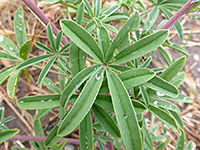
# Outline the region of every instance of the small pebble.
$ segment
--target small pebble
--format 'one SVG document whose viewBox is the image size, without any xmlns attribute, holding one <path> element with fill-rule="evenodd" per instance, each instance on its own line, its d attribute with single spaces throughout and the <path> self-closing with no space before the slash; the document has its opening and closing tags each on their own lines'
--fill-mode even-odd
<svg viewBox="0 0 200 150">
<path fill-rule="evenodd" d="M 198 61 L 199 59 L 199 55 L 196 54 L 193 56 L 194 60 Z"/>
<path fill-rule="evenodd" d="M 64 150 L 74 150 L 75 148 L 75 146 L 71 144 L 67 144 L 64 148 Z"/>
</svg>

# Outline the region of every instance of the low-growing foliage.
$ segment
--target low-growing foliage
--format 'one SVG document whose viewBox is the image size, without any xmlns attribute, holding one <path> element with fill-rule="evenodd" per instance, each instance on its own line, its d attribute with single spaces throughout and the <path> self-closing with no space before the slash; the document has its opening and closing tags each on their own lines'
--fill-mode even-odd
<svg viewBox="0 0 200 150">
<path fill-rule="evenodd" d="M 45 136 L 40 119 L 48 113 L 53 107 L 60 107 L 60 120 L 49 133 L 44 142 L 32 142 L 31 145 L 36 149 L 45 150 L 49 148 L 58 150 L 63 148 L 66 143 L 65 141 L 57 145 L 61 138 L 70 134 L 75 129 L 79 126 L 80 144 L 80 149 L 85 150 L 93 150 L 96 142 L 99 148 L 103 150 L 107 142 L 111 142 L 119 150 L 124 146 L 128 150 L 139 150 L 162 149 L 172 141 L 166 138 L 166 129 L 165 125 L 177 132 L 178 137 L 176 149 L 183 150 L 185 143 L 185 136 L 183 124 L 179 115 L 180 109 L 169 101 L 177 101 L 187 103 L 192 103 L 192 99 L 183 94 L 179 94 L 178 89 L 184 80 L 185 76 L 184 72 L 179 73 L 184 65 L 186 57 L 182 56 L 176 60 L 170 58 L 164 48 L 168 47 L 179 52 L 183 55 L 188 55 L 187 51 L 178 45 L 168 40 L 169 30 L 164 29 L 160 30 L 160 27 L 167 21 L 163 20 L 158 26 L 156 31 L 154 24 L 160 12 L 164 14 L 168 20 L 173 16 L 170 10 L 178 11 L 188 0 L 181 0 L 183 1 L 148 0 L 152 3 L 153 7 L 147 10 L 146 6 L 142 1 L 128 0 L 124 1 L 118 0 L 117 3 L 109 7 L 103 7 L 101 0 L 93 0 L 93 6 L 86 0 L 79 1 L 75 0 L 45 0 L 42 2 L 50 2 L 54 4 L 60 3 L 66 6 L 66 10 L 69 19 L 64 19 L 60 20 L 61 30 L 55 39 L 50 23 L 47 26 L 47 32 L 50 48 L 36 40 L 35 46 L 47 54 L 29 58 L 29 53 L 31 49 L 31 40 L 27 40 L 23 9 L 20 7 L 16 12 L 14 23 L 17 45 L 0 33 L 0 46 L 4 49 L 0 51 L 0 59 L 3 59 L 15 62 L 12 66 L 0 70 L 0 82 L 2 85 L 8 78 L 7 87 L 8 96 L 14 99 L 19 76 L 23 70 L 30 81 L 28 67 L 33 66 L 39 68 L 41 67 L 35 64 L 46 61 L 45 65 L 42 69 L 38 78 L 38 85 L 43 85 L 56 94 L 42 95 L 38 95 L 23 97 L 17 100 L 17 104 L 20 108 L 30 110 L 39 110 L 34 117 L 33 128 L 36 136 Z M 159 126 L 152 126 L 148 129 L 143 114 L 145 111 L 149 111 L 152 118 L 153 125 L 155 117 L 161 121 L 164 135 L 154 135 Z M 0 124 L 0 143 L 8 139 L 17 133 L 19 130 L 9 129 L 2 124 L 14 118 L 6 118 Z M 151 68 L 152 55 L 156 56 L 156 50 L 160 53 L 166 63 L 163 68 Z M 56 66 L 58 75 L 59 87 L 51 79 L 46 77 L 52 66 Z M 181 40 L 183 39 L 183 32 L 180 23 L 176 22 L 174 26 Z M 115 20 L 120 20 L 121 25 L 119 30 L 108 23 Z M 63 32 L 70 40 L 68 44 L 62 45 Z M 71 12 L 76 12 L 76 22 L 71 19 Z M 116 36 L 112 40 L 109 30 Z M 185 149 L 191 149 L 191 143 L 189 143 Z M 69 111 L 66 112 L 66 106 L 71 106 Z M 2 111 L 0 108 L 0 121 L 2 118 Z M 75 11 L 69 12 L 69 7 Z M 87 60 L 92 65 L 86 65 Z M 127 11 L 118 11 L 116 10 L 124 10 L 125 7 Z M 158 144 L 154 148 L 154 142 Z M 86 24 L 83 28 L 82 23 Z"/>
</svg>

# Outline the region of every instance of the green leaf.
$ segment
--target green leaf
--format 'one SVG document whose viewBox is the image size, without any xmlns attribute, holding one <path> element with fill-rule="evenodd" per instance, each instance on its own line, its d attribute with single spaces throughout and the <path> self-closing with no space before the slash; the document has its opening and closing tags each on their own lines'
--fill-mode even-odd
<svg viewBox="0 0 200 150">
<path fill-rule="evenodd" d="M 33 41 L 29 40 L 27 41 L 21 46 L 20 51 L 20 57 L 24 60 L 26 60 L 28 58 L 28 54 L 31 48 L 31 44 L 32 42 Z"/>
<path fill-rule="evenodd" d="M 103 24 L 104 27 L 109 30 L 116 34 L 118 33 L 118 30 L 113 26 L 109 24 Z"/>
<path fill-rule="evenodd" d="M 192 141 L 191 141 L 189 142 L 188 143 L 186 147 L 185 150 L 192 150 Z"/>
<path fill-rule="evenodd" d="M 152 139 L 153 142 L 158 142 L 166 140 L 166 137 L 162 135 L 157 135 L 159 136 L 153 136 Z"/>
<path fill-rule="evenodd" d="M 161 150 L 165 148 L 171 141 L 172 140 L 167 140 L 163 143 L 159 144 L 156 148 L 156 150 Z"/>
<path fill-rule="evenodd" d="M 115 4 L 110 7 L 104 12 L 103 12 L 102 16 L 106 16 L 103 18 L 106 18 L 110 16 L 111 15 L 121 7 L 119 4 Z"/>
<path fill-rule="evenodd" d="M 55 145 L 57 143 L 63 138 L 59 136 L 57 136 L 58 126 L 59 128 L 59 123 L 57 123 L 47 136 L 44 142 L 47 147 L 51 147 Z"/>
<path fill-rule="evenodd" d="M 150 13 L 149 13 L 144 25 L 144 30 L 145 32 L 149 31 L 151 27 L 152 27 L 155 22 L 157 18 L 159 13 L 159 9 L 158 6 L 154 6 L 151 10 Z"/>
<path fill-rule="evenodd" d="M 92 124 L 92 120 L 90 112 L 89 112 L 85 117 L 80 124 L 79 128 L 80 142 L 80 146 L 81 150 L 93 150 L 93 135 Z"/>
<path fill-rule="evenodd" d="M 12 67 L 13 68 L 9 68 L 9 69 L 5 71 L 0 73 L 0 84 L 2 84 L 9 76 L 13 71 L 14 70 L 16 69 Z"/>
<path fill-rule="evenodd" d="M 112 112 L 114 112 L 113 106 L 112 103 L 111 96 L 107 95 L 98 95 L 96 99 L 95 104 L 103 108 Z"/>
<path fill-rule="evenodd" d="M 153 78 L 146 83 L 144 85 L 148 87 L 149 88 L 161 93 L 171 97 L 175 97 L 174 98 L 178 97 L 179 93 L 176 87 L 170 83 L 161 78 L 157 76 L 154 76 Z"/>
<path fill-rule="evenodd" d="M 53 50 L 56 51 L 56 44 L 54 40 L 54 36 L 51 25 L 49 23 L 47 26 L 47 31 L 48 39 Z"/>
<path fill-rule="evenodd" d="M 147 107 L 149 104 L 149 97 L 146 90 L 144 86 L 140 86 L 139 89 L 140 87 L 141 94 L 144 101 Z"/>
<path fill-rule="evenodd" d="M 184 150 L 185 140 L 185 134 L 183 130 L 181 130 L 179 136 L 178 135 L 178 140 L 176 146 L 176 150 Z"/>
<path fill-rule="evenodd" d="M 22 60 L 17 56 L 10 54 L 6 52 L 0 51 L 0 59 L 12 61 L 21 62 Z"/>
<path fill-rule="evenodd" d="M 26 29 L 24 21 L 24 15 L 23 8 L 22 6 L 18 8 L 15 14 L 14 21 L 14 26 L 15 34 L 17 41 L 17 42 L 20 48 L 27 40 L 26 31 Z"/>
<path fill-rule="evenodd" d="M 179 129 L 176 122 L 173 117 L 172 117 L 167 113 L 163 110 L 159 108 L 152 105 L 149 105 L 148 110 L 153 114 L 161 121 L 169 127 L 173 129 L 177 129 L 179 132 Z"/>
<path fill-rule="evenodd" d="M 101 13 L 101 9 L 102 1 L 100 0 L 96 0 L 96 8 L 95 17 L 99 17 L 100 13 Z"/>
<path fill-rule="evenodd" d="M 60 90 L 56 84 L 50 79 L 46 77 L 45 79 L 44 77 L 43 83 L 48 89 L 56 93 L 60 93 Z"/>
<path fill-rule="evenodd" d="M 76 22 L 81 25 L 84 17 L 84 4 L 82 1 L 81 4 L 79 6 L 78 11 L 76 17 Z"/>
<path fill-rule="evenodd" d="M 175 105 L 167 101 L 156 99 L 150 99 L 150 103 L 156 106 L 158 106 L 165 109 L 171 110 L 176 112 L 180 112 L 180 109 Z"/>
<path fill-rule="evenodd" d="M 81 1 L 83 2 L 86 7 L 87 10 L 91 18 L 95 17 L 94 16 L 94 14 L 89 2 L 86 0 Z"/>
<path fill-rule="evenodd" d="M 86 68 L 77 74 L 67 86 L 64 90 L 61 96 L 60 102 L 62 107 L 66 107 L 68 101 L 72 95 L 82 84 L 82 83 L 86 81 L 87 78 L 88 80 L 88 76 L 89 77 L 101 66 L 99 65 L 96 65 Z"/>
<path fill-rule="evenodd" d="M 67 142 L 68 141 L 63 141 L 59 144 L 54 146 L 49 150 L 63 150 L 63 149 L 65 146 Z"/>
<path fill-rule="evenodd" d="M 131 60 L 133 60 L 142 56 L 152 51 L 159 46 L 167 39 L 169 32 L 168 30 L 160 30 L 147 36 L 141 39 L 130 46 L 126 48 L 115 56 L 114 61 L 110 64 L 119 64 L 127 62 Z"/>
<path fill-rule="evenodd" d="M 150 56 L 142 65 L 143 68 L 147 68 L 150 64 L 152 60 L 152 56 Z"/>
<path fill-rule="evenodd" d="M 74 76 L 78 73 L 85 68 L 86 64 L 86 53 L 83 51 L 77 46 L 73 43 L 71 45 L 69 56 L 70 57 L 69 61 L 72 75 Z"/>
<path fill-rule="evenodd" d="M 107 72 L 106 71 L 108 82 L 108 84 L 115 112 L 117 120 L 122 137 L 126 147 L 126 149 L 135 150 L 139 150 L 143 149 L 142 139 L 140 131 L 139 126 L 134 108 L 132 104 L 129 96 L 125 87 L 123 83 L 120 79 L 115 73 L 108 70 L 106 70 Z"/>
<path fill-rule="evenodd" d="M 34 57 L 27 60 L 21 63 L 17 66 L 16 70 L 20 70 L 27 67 L 35 64 L 45 60 L 53 56 L 53 54 L 46 54 L 48 55 L 43 55 Z"/>
<path fill-rule="evenodd" d="M 43 44 L 37 41 L 34 43 L 36 47 L 40 49 L 50 53 L 54 53 L 52 49 L 51 51 L 51 49 L 47 47 Z"/>
<path fill-rule="evenodd" d="M 6 130 L 0 131 L 0 138 L 1 136 L 0 140 L 0 144 L 14 136 L 18 133 L 19 133 L 19 130 L 13 129 L 8 129 L 10 130 Z"/>
<path fill-rule="evenodd" d="M 114 65 L 110 65 L 108 66 L 112 67 L 112 69 L 116 70 L 118 72 L 123 72 L 134 68 L 128 66 Z"/>
<path fill-rule="evenodd" d="M 113 41 L 108 51 L 106 59 L 106 62 L 109 62 L 113 57 L 115 51 L 119 52 L 123 50 L 123 49 L 127 47 L 130 42 L 129 37 L 130 36 L 129 33 L 130 32 L 138 29 L 140 21 L 139 14 L 140 13 L 136 12 L 132 14 L 132 15 L 120 30 L 119 32 Z"/>
<path fill-rule="evenodd" d="M 61 42 L 62 41 L 63 31 L 60 31 L 57 36 L 56 39 L 56 50 L 59 51 Z"/>
<path fill-rule="evenodd" d="M 163 45 L 168 47 L 181 53 L 187 56 L 189 55 L 186 49 L 181 47 L 178 45 L 170 41 L 166 42 L 164 42 Z"/>
<path fill-rule="evenodd" d="M 45 115 L 51 111 L 51 109 L 41 109 L 43 110 L 39 110 L 37 114 L 34 115 L 34 118 L 35 120 L 40 119 L 45 116 Z"/>
<path fill-rule="evenodd" d="M 18 82 L 19 77 L 21 73 L 21 71 L 18 71 L 14 70 L 13 73 L 12 71 L 8 80 L 7 87 L 7 92 L 9 97 L 14 98 Z"/>
<path fill-rule="evenodd" d="M 33 128 L 34 132 L 36 136 L 40 136 L 44 137 L 45 136 L 44 133 L 41 122 L 40 120 L 36 119 L 35 121 L 34 119 Z M 46 150 L 44 143 L 45 142 L 37 142 L 37 143 L 39 146 L 41 150 Z"/>
<path fill-rule="evenodd" d="M 62 47 L 62 48 L 59 53 L 61 53 L 68 49 L 69 48 L 71 43 L 70 42 L 68 43 Z"/>
<path fill-rule="evenodd" d="M 182 72 L 176 76 L 172 81 L 171 79 L 171 83 L 177 87 L 178 89 L 180 87 L 186 76 L 185 72 Z"/>
<path fill-rule="evenodd" d="M 13 54 L 18 55 L 19 55 L 18 52 L 19 51 L 15 44 L 9 39 L 3 35 L 1 33 L 0 36 L 0 47 L 1 47 L 6 51 Z"/>
<path fill-rule="evenodd" d="M 104 56 L 105 58 L 107 53 L 107 52 L 110 46 L 110 37 L 108 33 L 108 32 L 105 27 L 101 26 L 100 25 L 97 29 L 97 31 L 98 41 L 101 49 L 102 49 Z"/>
<path fill-rule="evenodd" d="M 59 98 L 60 100 L 60 94 L 51 95 L 51 94 L 49 95 L 41 95 L 33 96 L 23 97 L 17 100 L 17 104 L 20 108 L 29 110 L 46 109 L 57 107 L 60 105 Z"/>
<path fill-rule="evenodd" d="M 58 131 L 58 135 L 61 136 L 67 135 L 68 134 L 72 132 L 79 124 L 87 114 L 92 106 L 96 98 L 102 84 L 103 79 L 104 69 L 105 68 L 101 67 L 95 72 L 84 87 L 81 93 L 77 99 L 73 106 L 70 110 L 65 118 L 63 119 Z"/>
<path fill-rule="evenodd" d="M 183 40 L 183 31 L 181 26 L 179 22 L 177 22 L 173 25 L 175 29 L 176 29 L 181 40 Z M 163 14 L 169 19 L 174 15 L 170 12 L 170 11 L 163 7 L 159 7 Z"/>
<path fill-rule="evenodd" d="M 119 75 L 120 79 L 124 82 L 123 83 L 126 87 L 127 88 L 131 88 L 145 83 L 150 80 L 155 76 L 155 72 L 154 72 L 151 70 L 147 68 L 139 68 L 135 69 L 132 69 L 125 71 L 120 74 Z"/>
<path fill-rule="evenodd" d="M 180 117 L 178 113 L 170 110 L 168 110 L 169 113 L 176 121 L 181 130 L 184 130 L 184 125 L 181 118 Z"/>
<path fill-rule="evenodd" d="M 3 108 L 0 108 L 0 122 L 3 118 L 4 114 Z"/>
<path fill-rule="evenodd" d="M 185 96 L 187 95 L 179 94 L 179 96 L 175 98 L 170 97 L 166 96 L 163 96 L 162 98 L 173 101 L 175 101 L 187 103 L 193 103 L 193 102 L 192 98 Z"/>
<path fill-rule="evenodd" d="M 109 22 L 117 20 L 124 20 L 122 19 L 127 20 L 128 18 L 130 18 L 125 15 L 119 15 L 121 14 L 117 15 L 110 16 L 101 20 L 103 23 Z"/>
<path fill-rule="evenodd" d="M 120 137 L 120 132 L 116 124 L 107 112 L 102 108 L 97 105 L 94 104 L 92 108 L 92 110 L 94 113 L 97 119 L 102 126 L 112 137 L 116 138 L 120 138 L 121 136 Z"/>
<path fill-rule="evenodd" d="M 160 76 L 162 78 L 167 81 L 171 81 L 179 72 L 183 67 L 185 63 L 186 57 L 184 57 L 186 56 L 182 57 L 177 60 L 168 67 Z"/>
<path fill-rule="evenodd" d="M 177 1 L 171 0 L 166 0 L 168 1 L 162 0 L 161 4 L 163 5 L 164 4 L 184 4 L 188 2 L 188 0 L 175 0 Z"/>
<path fill-rule="evenodd" d="M 6 118 L 0 123 L 3 124 L 4 124 L 8 122 L 13 120 L 14 119 L 16 118 L 12 116 L 10 116 Z"/>
<path fill-rule="evenodd" d="M 69 72 L 70 72 L 70 70 L 67 60 L 59 56 L 60 57 L 58 57 L 60 61 L 62 66 L 64 69 L 65 70 Z"/>
<path fill-rule="evenodd" d="M 94 38 L 89 34 L 86 30 L 76 23 L 70 20 L 61 20 L 61 27 L 65 34 L 79 47 L 84 51 L 89 54 L 89 55 L 95 59 L 100 62 L 103 62 L 103 55 L 101 50 Z"/>
<path fill-rule="evenodd" d="M 48 72 L 52 66 L 54 62 L 57 58 L 57 56 L 54 56 L 44 67 L 41 72 L 38 78 L 38 85 L 40 85 L 46 76 Z"/>
<path fill-rule="evenodd" d="M 171 60 L 169 56 L 165 50 L 161 47 L 159 47 L 157 48 L 160 53 L 166 62 L 168 66 L 171 64 Z"/>
</svg>

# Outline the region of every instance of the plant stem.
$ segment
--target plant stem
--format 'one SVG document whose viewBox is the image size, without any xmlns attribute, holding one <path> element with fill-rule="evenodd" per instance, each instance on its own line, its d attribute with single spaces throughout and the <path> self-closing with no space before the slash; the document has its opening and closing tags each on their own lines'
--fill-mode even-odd
<svg viewBox="0 0 200 150">
<path fill-rule="evenodd" d="M 189 0 L 179 11 L 168 20 L 166 24 L 165 24 L 159 29 L 169 29 L 172 25 L 178 21 L 181 16 L 182 16 L 190 10 L 192 6 L 196 4 L 196 2 L 194 2 L 192 3 L 193 0 Z"/>
<path fill-rule="evenodd" d="M 59 31 L 56 27 L 46 16 L 35 3 L 31 0 L 23 0 L 23 1 L 30 9 L 46 26 L 49 22 L 51 26 L 54 34 L 57 36 L 59 32 Z M 68 41 L 63 35 L 62 40 L 62 42 L 65 46 L 68 42 Z"/>
<path fill-rule="evenodd" d="M 7 140 L 10 141 L 18 141 L 16 140 L 25 141 L 31 141 L 40 142 L 38 141 L 43 142 L 44 141 L 46 137 L 40 137 L 34 136 L 36 137 L 30 136 L 25 136 L 17 135 L 13 137 Z M 78 139 L 70 138 L 63 138 L 58 142 L 62 142 L 63 140 L 67 140 L 67 143 L 75 144 L 79 144 L 80 143 Z"/>
</svg>

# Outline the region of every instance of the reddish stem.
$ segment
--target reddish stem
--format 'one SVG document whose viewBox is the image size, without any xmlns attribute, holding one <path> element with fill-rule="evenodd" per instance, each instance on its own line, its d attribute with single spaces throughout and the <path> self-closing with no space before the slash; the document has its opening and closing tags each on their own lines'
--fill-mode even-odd
<svg viewBox="0 0 200 150">
<path fill-rule="evenodd" d="M 168 29 L 179 20 L 179 18 L 189 11 L 191 7 L 195 4 L 197 3 L 195 2 L 192 3 L 193 0 L 189 0 L 179 11 L 168 20 L 166 24 L 165 24 L 159 29 Z"/>
<path fill-rule="evenodd" d="M 58 36 L 56 35 L 60 32 L 59 31 L 56 27 L 46 16 L 35 3 L 31 0 L 23 0 L 24 3 L 29 7 L 32 12 L 34 12 L 35 16 L 36 14 L 38 18 L 46 25 L 49 23 L 50 23 L 53 31 L 56 36 Z M 68 42 L 68 41 L 63 35 L 62 40 L 62 42 L 65 46 Z"/>
<path fill-rule="evenodd" d="M 30 136 L 25 136 L 17 135 L 13 137 L 8 140 L 9 141 L 14 141 L 18 140 L 23 141 L 31 141 L 40 142 L 38 141 L 43 142 L 44 141 L 46 137 L 38 137 L 34 136 L 36 137 Z M 58 142 L 62 142 L 63 140 L 67 140 L 67 143 L 78 144 L 80 143 L 78 139 L 70 138 L 63 138 Z"/>
<path fill-rule="evenodd" d="M 107 141 L 107 144 L 108 150 L 114 150 L 113 145 L 113 143 L 109 141 Z"/>
</svg>

